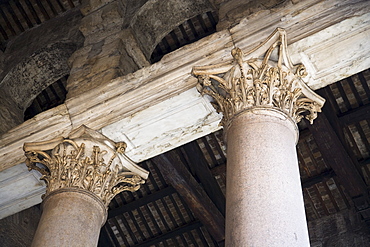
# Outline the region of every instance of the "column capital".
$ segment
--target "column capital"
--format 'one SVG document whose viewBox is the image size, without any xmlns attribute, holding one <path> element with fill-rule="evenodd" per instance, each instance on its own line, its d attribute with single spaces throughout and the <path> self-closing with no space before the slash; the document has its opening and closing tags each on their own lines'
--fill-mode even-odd
<svg viewBox="0 0 370 247">
<path fill-rule="evenodd" d="M 27 157 L 26 163 L 30 171 L 32 169 L 39 171 L 42 175 L 41 179 L 45 181 L 47 185 L 47 190 L 45 196 L 57 190 L 80 189 L 91 192 L 99 198 L 103 202 L 106 207 L 114 196 L 123 191 L 134 191 L 138 190 L 148 176 L 148 172 L 131 161 L 124 153 L 126 147 L 126 143 L 115 143 L 103 135 L 83 125 L 71 132 L 68 138 L 59 137 L 48 141 L 40 142 L 25 143 L 23 148 Z"/>
<path fill-rule="evenodd" d="M 279 28 L 261 44 L 247 53 L 243 53 L 239 48 L 234 48 L 231 53 L 234 59 L 229 62 L 214 65 L 197 67 L 193 67 L 192 74 L 198 78 L 197 88 L 200 93 L 209 95 L 217 102 L 214 105 L 218 111 L 223 113 L 223 119 L 221 123 L 225 128 L 236 114 L 255 107 L 262 107 L 279 109 L 292 118 L 296 124 L 303 118 L 307 119 L 312 123 L 317 116 L 317 112 L 320 112 L 325 100 L 310 89 L 302 79 L 308 74 L 303 64 L 293 65 L 290 59 L 287 49 L 287 40 L 285 30 Z"/>
</svg>

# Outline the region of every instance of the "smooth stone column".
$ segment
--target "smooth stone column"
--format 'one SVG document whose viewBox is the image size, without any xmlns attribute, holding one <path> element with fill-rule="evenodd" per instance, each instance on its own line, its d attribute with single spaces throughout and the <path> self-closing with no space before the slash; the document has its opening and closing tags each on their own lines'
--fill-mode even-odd
<svg viewBox="0 0 370 247">
<path fill-rule="evenodd" d="M 37 247 L 46 246 L 51 247 L 70 246 L 82 246 L 86 247 L 91 246 L 97 246 L 101 226 L 105 223 L 107 213 L 104 205 L 99 198 L 90 192 L 76 189 L 62 189 L 53 192 L 46 197 L 42 203 L 43 211 L 38 227 L 33 240 L 32 247 Z"/>
<path fill-rule="evenodd" d="M 309 120 L 311 124 L 321 110 L 325 100 L 311 90 L 305 83 L 302 78 L 308 75 L 303 64 L 293 65 L 288 54 L 286 32 L 278 27 L 263 43 L 246 53 L 237 48 L 232 49 L 233 61 L 206 66 L 194 67 L 192 73 L 198 77 L 197 89 L 202 94 L 210 95 L 215 101 L 216 109 L 223 113 L 222 125 L 224 126 L 227 144 L 226 244 L 227 247 L 241 246 L 270 247 L 309 246 L 309 242 L 295 146 L 298 139 L 298 129 L 296 124 L 303 118 Z"/>
<path fill-rule="evenodd" d="M 308 246 L 309 241 L 299 174 L 297 157 L 295 147 L 298 136 L 298 130 L 296 125 L 290 117 L 278 110 L 265 108 L 255 108 L 241 113 L 233 118 L 227 131 L 227 187 L 226 224 L 226 246 L 244 246 L 269 247 Z"/>
</svg>

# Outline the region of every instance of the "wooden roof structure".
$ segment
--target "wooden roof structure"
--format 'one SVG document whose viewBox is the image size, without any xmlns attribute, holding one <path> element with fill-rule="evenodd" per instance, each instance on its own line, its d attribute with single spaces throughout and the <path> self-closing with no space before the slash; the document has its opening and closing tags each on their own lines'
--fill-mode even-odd
<svg viewBox="0 0 370 247">
<path fill-rule="evenodd" d="M 224 235 L 227 159 L 222 130 L 221 130 L 139 164 L 150 172 L 149 179 L 137 192 L 123 192 L 116 196 L 109 205 L 108 220 L 102 228 L 98 246 L 121 246 L 134 247 L 154 246 L 158 247 L 177 246 L 224 246 Z M 370 182 L 370 69 L 316 91 L 328 101 L 312 126 L 303 121 L 299 126 L 300 134 L 297 150 L 307 221 L 311 221 L 349 209 L 353 208 L 361 218 L 370 228 L 370 202 L 368 197 Z M 0 48 L 4 50 L 8 41 L 13 37 L 79 5 L 79 0 L 0 0 Z M 217 17 L 210 12 L 192 19 L 181 25 L 162 40 L 152 55 L 152 62 L 158 61 L 164 54 L 172 51 L 181 46 L 199 39 L 215 31 Z M 51 107 L 55 106 L 54 101 L 63 99 L 65 78 L 54 85 L 59 85 L 59 89 L 48 89 L 35 100 L 44 101 Z M 41 103 L 35 103 L 27 113 L 26 119 L 44 110 Z"/>
<path fill-rule="evenodd" d="M 225 190 L 227 165 L 226 148 L 223 137 L 221 130 L 139 164 L 151 172 L 147 183 L 136 193 L 124 192 L 115 197 L 110 206 L 108 221 L 102 229 L 99 246 L 223 246 L 222 234 L 225 211 Z M 322 96 L 328 100 L 312 126 L 307 121 L 300 124 L 300 136 L 297 149 L 306 214 L 308 222 L 349 209 L 354 208 L 359 216 L 370 226 L 370 210 L 368 196 L 370 180 L 370 69 L 362 72 L 317 91 Z"/>
</svg>

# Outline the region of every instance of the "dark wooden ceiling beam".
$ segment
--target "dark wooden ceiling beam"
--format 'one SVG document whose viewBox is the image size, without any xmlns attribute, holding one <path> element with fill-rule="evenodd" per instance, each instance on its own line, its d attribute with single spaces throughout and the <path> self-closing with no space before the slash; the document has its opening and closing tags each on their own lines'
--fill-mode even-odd
<svg viewBox="0 0 370 247">
<path fill-rule="evenodd" d="M 337 136 L 341 144 L 352 161 L 353 164 L 357 170 L 359 174 L 361 174 L 361 170 L 355 154 L 355 149 L 359 154 L 358 146 L 356 145 L 350 147 L 347 140 L 345 134 L 345 130 L 348 134 L 348 138 L 354 143 L 357 143 L 354 139 L 353 135 L 351 135 L 348 126 L 344 124 L 338 117 L 341 113 L 341 112 L 330 87 L 327 87 L 316 91 L 321 95 L 327 100 L 327 102 L 322 109 L 323 113 Z"/>
<path fill-rule="evenodd" d="M 195 141 L 193 141 L 183 146 L 185 152 L 188 157 L 190 164 L 188 165 L 192 166 L 194 171 L 200 182 L 203 186 L 205 191 L 210 198 L 222 214 L 225 215 L 225 207 L 226 201 L 222 191 L 215 178 L 210 170 L 208 165 L 201 150 Z"/>
<path fill-rule="evenodd" d="M 358 105 L 360 106 L 364 105 L 363 104 L 362 98 L 361 98 L 359 93 L 352 79 L 352 77 L 348 77 L 346 80 L 355 98 Z"/>
<path fill-rule="evenodd" d="M 98 245 L 99 247 L 114 246 L 112 247 L 120 246 L 120 245 L 111 227 L 109 226 L 104 226 L 101 228 Z M 113 242 L 113 243 L 109 240 L 111 239 Z"/>
<path fill-rule="evenodd" d="M 360 122 L 360 121 L 370 119 L 370 104 L 368 104 L 347 112 L 340 116 L 339 119 L 343 125 L 348 125 Z"/>
<path fill-rule="evenodd" d="M 221 164 L 217 166 L 212 168 L 211 171 L 212 175 L 215 176 L 221 176 L 226 174 L 226 163 L 222 163 L 224 164 Z"/>
<path fill-rule="evenodd" d="M 361 167 L 362 166 L 365 166 L 369 164 L 370 164 L 370 158 L 367 159 L 360 162 Z"/>
<path fill-rule="evenodd" d="M 224 217 L 206 193 L 203 188 L 195 179 L 189 171 L 181 161 L 178 155 L 173 151 L 171 151 L 153 158 L 152 160 L 157 166 L 167 182 L 173 186 L 182 197 L 194 214 L 203 224 L 207 229 L 212 237 L 218 242 L 224 240 L 225 236 L 225 219 Z"/>
<path fill-rule="evenodd" d="M 58 15 L 58 13 L 55 8 L 51 2 L 51 0 L 46 0 L 47 3 L 54 16 Z"/>
<path fill-rule="evenodd" d="M 301 180 L 302 189 L 303 188 L 307 188 L 312 186 L 318 183 L 326 181 L 329 179 L 334 177 L 335 176 L 335 172 L 332 170 L 328 170 L 316 176 L 311 177 L 307 179 Z"/>
<path fill-rule="evenodd" d="M 26 13 L 23 7 L 20 3 L 19 1 L 15 1 L 15 5 L 16 5 L 19 11 L 26 22 L 28 26 L 28 28 L 32 28 L 33 26 L 33 25 Z"/>
<path fill-rule="evenodd" d="M 182 24 L 178 26 L 180 27 L 179 28 L 181 32 L 182 36 L 185 41 L 185 43 L 191 42 L 190 41 L 190 39 L 185 29 L 184 28 L 183 24 Z"/>
<path fill-rule="evenodd" d="M 144 206 L 151 202 L 153 202 L 171 194 L 176 193 L 176 190 L 171 186 L 170 186 L 151 194 L 147 195 L 139 199 L 123 205 L 118 208 L 113 209 L 108 211 L 108 219 L 124 213 L 130 211 L 134 210 L 142 206 Z"/>
<path fill-rule="evenodd" d="M 72 0 L 67 0 L 70 8 L 74 8 L 75 6 Z"/>
<path fill-rule="evenodd" d="M 36 4 L 39 8 L 41 12 L 45 19 L 45 20 L 49 20 L 50 18 L 50 17 L 45 8 L 41 2 L 40 0 L 35 0 L 36 2 Z"/>
<path fill-rule="evenodd" d="M 155 245 L 160 243 L 168 239 L 170 239 L 183 234 L 184 233 L 189 232 L 202 226 L 202 223 L 198 221 L 194 221 L 196 222 L 187 223 L 189 224 L 180 227 L 174 230 L 158 236 L 152 239 L 149 239 L 146 241 L 137 245 L 134 246 L 136 247 L 147 247 Z"/>
<path fill-rule="evenodd" d="M 25 2 L 29 11 L 30 11 L 34 19 L 37 24 L 41 24 L 41 21 L 36 12 L 31 2 L 29 1 L 31 0 L 25 0 Z"/>
<path fill-rule="evenodd" d="M 355 205 L 358 210 L 368 206 L 368 192 L 367 187 L 358 169 L 359 165 L 356 159 L 347 146 L 345 142 L 342 126 L 331 106 L 333 102 L 328 101 L 323 108 L 323 112 L 319 114 L 313 125 L 307 125 L 312 134 L 325 162 L 330 165 L 337 176 L 337 178 L 344 187 L 355 203 Z M 327 92 L 324 90 L 319 90 L 319 94 L 323 95 L 327 100 L 328 98 Z"/>
<path fill-rule="evenodd" d="M 6 7 L 14 22 L 18 28 L 20 32 L 24 32 L 25 30 L 20 21 L 19 20 L 18 16 L 15 13 L 12 7 L 9 2 L 9 4 L 6 5 Z"/>
<path fill-rule="evenodd" d="M 0 32 L 2 35 L 4 40 L 7 40 L 8 38 L 7 32 L 6 34 L 4 27 L 3 29 L 2 25 L 0 25 Z"/>
<path fill-rule="evenodd" d="M 59 6 L 62 12 L 65 12 L 66 10 L 61 1 L 59 0 L 55 0 Z"/>
<path fill-rule="evenodd" d="M 367 97 L 370 98 L 370 89 L 366 79 L 364 75 L 365 72 L 366 74 L 366 71 L 363 71 L 357 74 L 359 80 L 360 80 L 362 87 L 364 90 Z M 369 72 L 369 69 L 368 70 Z"/>
<path fill-rule="evenodd" d="M 11 24 L 2 8 L 4 6 L 1 6 L 0 10 L 0 14 L 4 21 L 5 21 L 6 25 L 10 31 L 12 35 L 16 35 L 16 33 L 12 25 Z"/>
<path fill-rule="evenodd" d="M 351 197 L 354 197 L 367 194 L 367 189 L 362 177 L 357 170 L 356 166 L 348 153 L 346 149 L 342 144 L 329 122 L 326 117 L 322 112 L 315 121 L 314 125 L 309 125 L 309 128 L 322 155 L 323 158 L 327 164 L 329 164 L 337 175 L 342 184 L 347 190 Z"/>
</svg>

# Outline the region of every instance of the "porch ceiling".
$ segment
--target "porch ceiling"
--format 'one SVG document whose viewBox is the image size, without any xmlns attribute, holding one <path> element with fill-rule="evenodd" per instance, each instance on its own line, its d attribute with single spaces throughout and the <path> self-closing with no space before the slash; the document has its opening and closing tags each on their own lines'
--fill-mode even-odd
<svg viewBox="0 0 370 247">
<path fill-rule="evenodd" d="M 212 224 L 214 220 L 224 221 L 225 205 L 225 193 L 227 162 L 225 144 L 220 130 L 142 163 L 140 165 L 151 172 L 147 183 L 136 193 L 124 192 L 115 197 L 110 205 L 108 221 L 102 229 L 99 246 L 223 246 L 223 241 L 217 233 L 223 230 L 223 226 Z M 307 219 L 309 222 L 353 207 L 363 220 L 370 226 L 370 212 L 368 196 L 370 180 L 370 69 L 357 74 L 317 91 L 328 100 L 324 108 L 312 126 L 307 121 L 300 124 L 300 139 L 297 146 L 297 151 Z M 204 217 L 198 212 L 202 210 L 212 212 L 212 217 Z M 189 201 L 189 192 L 194 199 Z"/>
</svg>

